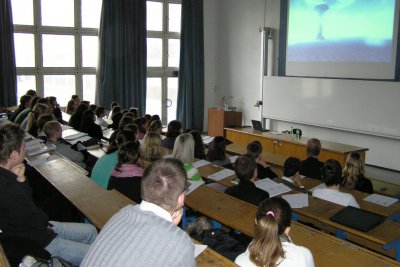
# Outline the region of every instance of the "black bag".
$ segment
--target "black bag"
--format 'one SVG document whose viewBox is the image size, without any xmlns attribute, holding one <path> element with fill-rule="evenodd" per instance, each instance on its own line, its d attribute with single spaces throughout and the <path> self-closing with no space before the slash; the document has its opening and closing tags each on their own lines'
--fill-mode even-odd
<svg viewBox="0 0 400 267">
<path fill-rule="evenodd" d="M 220 254 L 224 256 L 232 261 L 234 261 L 239 254 L 243 253 L 246 249 L 246 247 L 236 240 L 220 229 L 213 229 L 209 230 L 205 230 L 200 234 L 199 238 L 201 243 L 206 245 Z"/>
</svg>

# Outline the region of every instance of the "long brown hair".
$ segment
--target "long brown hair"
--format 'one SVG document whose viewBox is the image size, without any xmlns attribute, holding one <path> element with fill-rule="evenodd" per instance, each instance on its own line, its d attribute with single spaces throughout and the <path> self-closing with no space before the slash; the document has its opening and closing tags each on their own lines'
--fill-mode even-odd
<svg viewBox="0 0 400 267">
<path fill-rule="evenodd" d="M 287 227 L 290 227 L 291 221 L 291 207 L 283 198 L 272 198 L 271 199 L 267 199 L 261 202 L 256 213 L 256 223 L 254 237 L 252 242 L 249 246 L 250 256 L 251 261 L 258 266 L 267 267 L 273 267 L 277 266 L 278 261 L 280 258 L 284 258 L 284 253 L 280 239 L 280 237 L 284 232 Z"/>
<path fill-rule="evenodd" d="M 348 188 L 354 188 L 357 183 L 359 175 L 363 176 L 364 172 L 364 166 L 363 161 L 361 158 L 360 154 L 356 152 L 353 152 L 348 155 L 343 171 L 342 176 L 343 178 L 342 185 Z"/>
</svg>

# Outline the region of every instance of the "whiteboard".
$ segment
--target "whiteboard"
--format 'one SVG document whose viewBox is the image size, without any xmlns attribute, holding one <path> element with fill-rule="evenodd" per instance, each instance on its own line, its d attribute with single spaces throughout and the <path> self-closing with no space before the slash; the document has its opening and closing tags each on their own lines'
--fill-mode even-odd
<svg viewBox="0 0 400 267">
<path fill-rule="evenodd" d="M 400 83 L 389 81 L 346 80 L 340 79 L 323 79 L 291 77 L 263 76 L 263 114 L 265 118 L 330 128 L 392 138 L 400 139 Z"/>
</svg>

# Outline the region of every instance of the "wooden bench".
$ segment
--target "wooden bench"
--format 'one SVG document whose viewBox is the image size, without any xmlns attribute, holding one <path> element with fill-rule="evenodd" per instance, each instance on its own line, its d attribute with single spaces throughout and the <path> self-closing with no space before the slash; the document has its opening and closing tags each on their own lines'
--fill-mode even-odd
<svg viewBox="0 0 400 267">
<path fill-rule="evenodd" d="M 354 267 L 399 266 L 398 263 L 384 256 L 352 244 L 346 241 L 334 237 L 317 230 L 307 227 L 296 222 L 292 222 L 291 231 L 291 236 L 295 243 L 309 248 L 313 254 L 316 266 L 350 266 Z M 186 197 L 185 205 L 219 222 L 248 236 L 252 236 L 254 231 L 254 220 L 257 207 L 223 193 L 214 190 L 205 185 L 202 185 Z"/>
</svg>

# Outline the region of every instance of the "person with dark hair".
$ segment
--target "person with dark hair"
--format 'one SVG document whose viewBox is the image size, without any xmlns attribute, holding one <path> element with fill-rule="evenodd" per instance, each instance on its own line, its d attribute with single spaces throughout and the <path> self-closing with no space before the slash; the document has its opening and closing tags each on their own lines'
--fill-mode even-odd
<svg viewBox="0 0 400 267">
<path fill-rule="evenodd" d="M 112 119 L 113 115 L 117 113 L 122 113 L 122 108 L 116 103 L 118 102 L 112 102 L 111 106 L 111 110 L 108 116 L 109 119 Z"/>
<path fill-rule="evenodd" d="M 81 104 L 81 102 L 80 97 L 77 95 L 72 95 L 71 98 L 71 100 L 74 100 L 76 108 L 77 107 Z"/>
<path fill-rule="evenodd" d="M 143 140 L 144 137 L 147 131 L 146 132 L 147 126 L 147 119 L 144 117 L 138 117 L 140 118 L 136 118 L 133 122 L 134 123 L 137 125 L 138 125 L 138 137 L 137 135 L 138 140 Z"/>
<path fill-rule="evenodd" d="M 66 124 L 62 117 L 62 113 L 60 107 L 60 106 L 57 101 L 57 98 L 53 96 L 48 97 L 46 98 L 49 99 L 49 103 L 51 106 L 53 110 L 53 114 L 56 120 L 63 124 Z"/>
<path fill-rule="evenodd" d="M 172 150 L 174 146 L 176 138 L 182 133 L 182 125 L 180 121 L 176 120 L 173 120 L 168 123 L 167 134 L 166 132 L 166 137 L 167 138 L 163 139 L 162 144 L 165 148 Z"/>
<path fill-rule="evenodd" d="M 273 179 L 278 177 L 269 167 L 267 162 L 263 159 L 262 152 L 262 146 L 260 142 L 258 141 L 253 141 L 247 145 L 247 155 L 248 155 L 255 159 L 257 164 L 258 178 L 260 179 L 269 178 Z"/>
<path fill-rule="evenodd" d="M 19 113 L 14 120 L 14 123 L 19 124 L 20 124 L 25 120 L 28 115 L 33 109 L 37 102 L 40 98 L 40 97 L 35 96 L 37 97 L 32 97 L 30 102 L 30 106 Z"/>
<path fill-rule="evenodd" d="M 35 90 L 31 89 L 29 89 L 26 93 L 26 95 L 30 95 L 32 97 L 36 97 L 37 96 L 37 92 Z"/>
<path fill-rule="evenodd" d="M 89 109 L 93 111 L 95 113 L 97 107 L 98 106 L 94 104 L 90 104 L 89 107 Z"/>
<path fill-rule="evenodd" d="M 82 118 L 80 130 L 81 132 L 86 133 L 91 137 L 97 138 L 99 140 L 103 139 L 103 133 L 101 127 L 95 123 L 95 116 L 93 111 L 89 109 L 85 111 L 84 112 Z"/>
<path fill-rule="evenodd" d="M 11 115 L 9 120 L 12 122 L 14 122 L 14 121 L 18 115 L 19 114 L 24 110 L 30 107 L 30 103 L 32 98 L 32 96 L 28 95 L 24 95 L 20 97 L 20 104 L 16 110 Z"/>
<path fill-rule="evenodd" d="M 192 130 L 190 133 L 193 137 L 195 145 L 194 150 L 194 157 L 198 159 L 205 159 L 205 149 L 202 137 L 199 131 L 195 130 Z"/>
<path fill-rule="evenodd" d="M 241 254 L 236 258 L 235 263 L 240 266 L 253 267 L 259 266 L 274 267 L 314 267 L 314 262 L 312 254 L 307 248 L 293 244 L 289 235 L 290 231 L 292 212 L 290 205 L 286 200 L 278 197 L 273 197 L 275 198 L 267 199 L 260 203 L 256 214 L 254 236 L 252 241 L 245 252 Z"/>
<path fill-rule="evenodd" d="M 24 131 L 14 124 L 8 124 L 0 127 L 0 226 L 2 238 L 19 242 L 23 242 L 27 240 L 37 248 L 46 250 L 52 256 L 56 256 L 61 257 L 75 265 L 79 265 L 97 235 L 97 231 L 95 227 L 89 224 L 69 223 L 64 223 L 52 221 L 48 221 L 48 216 L 34 204 L 31 189 L 28 184 L 24 175 L 25 171 L 25 166 L 23 162 L 25 155 Z"/>
<path fill-rule="evenodd" d="M 95 123 L 100 126 L 103 127 L 108 127 L 108 123 L 104 120 L 105 114 L 105 108 L 102 106 L 98 106 L 95 111 L 96 119 Z"/>
<path fill-rule="evenodd" d="M 351 194 L 342 192 L 339 191 L 342 180 L 342 169 L 340 165 L 336 160 L 330 159 L 323 166 L 321 170 L 321 179 L 325 184 L 327 188 L 318 188 L 314 189 L 313 193 L 313 197 L 320 198 L 325 200 L 331 202 L 344 206 L 352 206 L 358 208 L 360 207 L 356 200 Z"/>
<path fill-rule="evenodd" d="M 47 139 L 46 135 L 44 131 L 44 126 L 47 122 L 51 121 L 55 121 L 53 116 L 49 114 L 47 114 L 39 117 L 37 121 L 37 126 L 38 138 L 40 138 L 44 140 L 48 140 Z"/>
<path fill-rule="evenodd" d="M 217 136 L 210 142 L 208 152 L 206 156 L 206 160 L 210 161 L 213 164 L 225 167 L 226 168 L 233 169 L 232 164 L 229 158 L 227 158 L 225 154 L 226 142 L 225 138 L 222 136 Z"/>
<path fill-rule="evenodd" d="M 90 249 L 80 267 L 95 266 L 99 267 L 110 266 L 195 266 L 194 253 L 194 245 L 187 234 L 177 226 L 182 218 L 186 187 L 186 173 L 181 162 L 175 159 L 161 159 L 154 162 L 145 169 L 141 184 L 141 192 L 142 202 L 138 205 L 129 205 L 125 207 L 112 217 L 103 228 L 95 242 Z"/>
<path fill-rule="evenodd" d="M 47 137 L 46 144 L 54 145 L 56 148 L 56 152 L 62 155 L 70 160 L 79 166 L 84 169 L 86 168 L 86 164 L 84 162 L 84 155 L 80 152 L 73 149 L 62 139 L 62 127 L 58 121 L 50 121 L 45 123 L 44 127 L 44 131 Z"/>
<path fill-rule="evenodd" d="M 126 142 L 132 141 L 135 142 L 136 140 L 135 135 L 132 131 L 124 130 L 119 132 L 114 142 L 111 142 L 107 150 L 105 155 L 104 155 L 97 160 L 92 170 L 91 175 L 91 179 L 105 189 L 107 189 L 108 183 L 111 173 L 115 166 L 118 162 L 118 148 Z"/>
<path fill-rule="evenodd" d="M 257 172 L 255 160 L 251 157 L 246 155 L 242 155 L 236 159 L 234 168 L 236 176 L 239 178 L 239 184 L 226 189 L 225 193 L 242 200 L 250 203 L 254 205 L 258 205 L 262 201 L 267 198 L 269 198 L 268 192 L 262 190 L 256 187 L 253 180 L 257 177 Z"/>
<path fill-rule="evenodd" d="M 138 117 L 138 108 L 130 107 L 132 108 L 129 108 L 128 112 L 131 113 L 135 114 L 134 115 L 134 119 Z"/>
<path fill-rule="evenodd" d="M 157 114 L 155 114 L 151 116 L 150 122 L 158 120 L 161 121 L 161 119 L 159 115 Z"/>
<path fill-rule="evenodd" d="M 88 106 L 87 106 L 84 104 L 80 104 L 71 116 L 69 120 L 68 125 L 78 131 L 80 130 L 83 114 L 87 109 L 88 111 Z"/>
<path fill-rule="evenodd" d="M 293 190 L 303 192 L 303 193 L 307 193 L 308 192 L 304 187 L 301 182 L 301 180 L 299 172 L 301 165 L 301 163 L 299 159 L 294 157 L 288 157 L 284 163 L 283 171 L 283 175 L 285 175 L 281 178 L 275 178 L 273 179 L 275 182 L 284 184 Z"/>
<path fill-rule="evenodd" d="M 348 155 L 346 160 L 342 175 L 343 177 L 342 183 L 341 185 L 347 188 L 356 190 L 371 194 L 373 193 L 373 187 L 372 182 L 368 179 L 364 177 L 364 164 L 363 160 L 358 152 L 353 152 Z"/>
<path fill-rule="evenodd" d="M 137 142 L 132 142 L 127 142 L 121 145 L 118 152 L 118 162 L 112 172 L 108 183 L 107 190 L 115 189 L 123 194 L 137 203 L 141 203 L 141 179 L 143 175 L 143 169 L 140 165 L 140 151 Z"/>
<path fill-rule="evenodd" d="M 109 142 L 113 142 L 115 139 L 119 131 L 120 131 L 124 129 L 126 125 L 133 123 L 133 118 L 129 117 L 130 116 L 125 117 L 123 116 L 120 121 L 119 124 L 118 129 L 114 131 L 111 135 L 109 139 Z"/>
<path fill-rule="evenodd" d="M 315 138 L 312 138 L 307 141 L 306 147 L 307 151 L 307 159 L 302 161 L 301 164 L 300 174 L 310 178 L 319 179 L 321 179 L 321 174 L 320 170 L 324 163 L 320 162 L 318 158 L 320 153 L 321 147 L 321 141 Z"/>
<path fill-rule="evenodd" d="M 112 120 L 112 124 L 109 125 L 108 128 L 112 128 L 113 130 L 117 130 L 120 122 L 123 116 L 122 112 L 115 112 L 117 113 L 113 113 L 111 120 Z"/>
<path fill-rule="evenodd" d="M 148 114 L 146 114 L 143 116 L 146 120 L 146 124 L 145 129 L 147 129 L 151 121 L 152 117 L 152 115 Z"/>
<path fill-rule="evenodd" d="M 149 125 L 148 130 L 147 128 L 147 132 L 158 132 L 156 133 L 162 134 L 162 130 L 163 128 L 162 124 L 160 120 L 153 120 Z"/>
<path fill-rule="evenodd" d="M 37 123 L 38 118 L 43 115 L 50 114 L 48 106 L 45 104 L 38 103 L 28 115 L 26 119 L 21 123 L 20 127 L 26 131 L 30 134 L 36 138 L 38 134 Z"/>
</svg>

